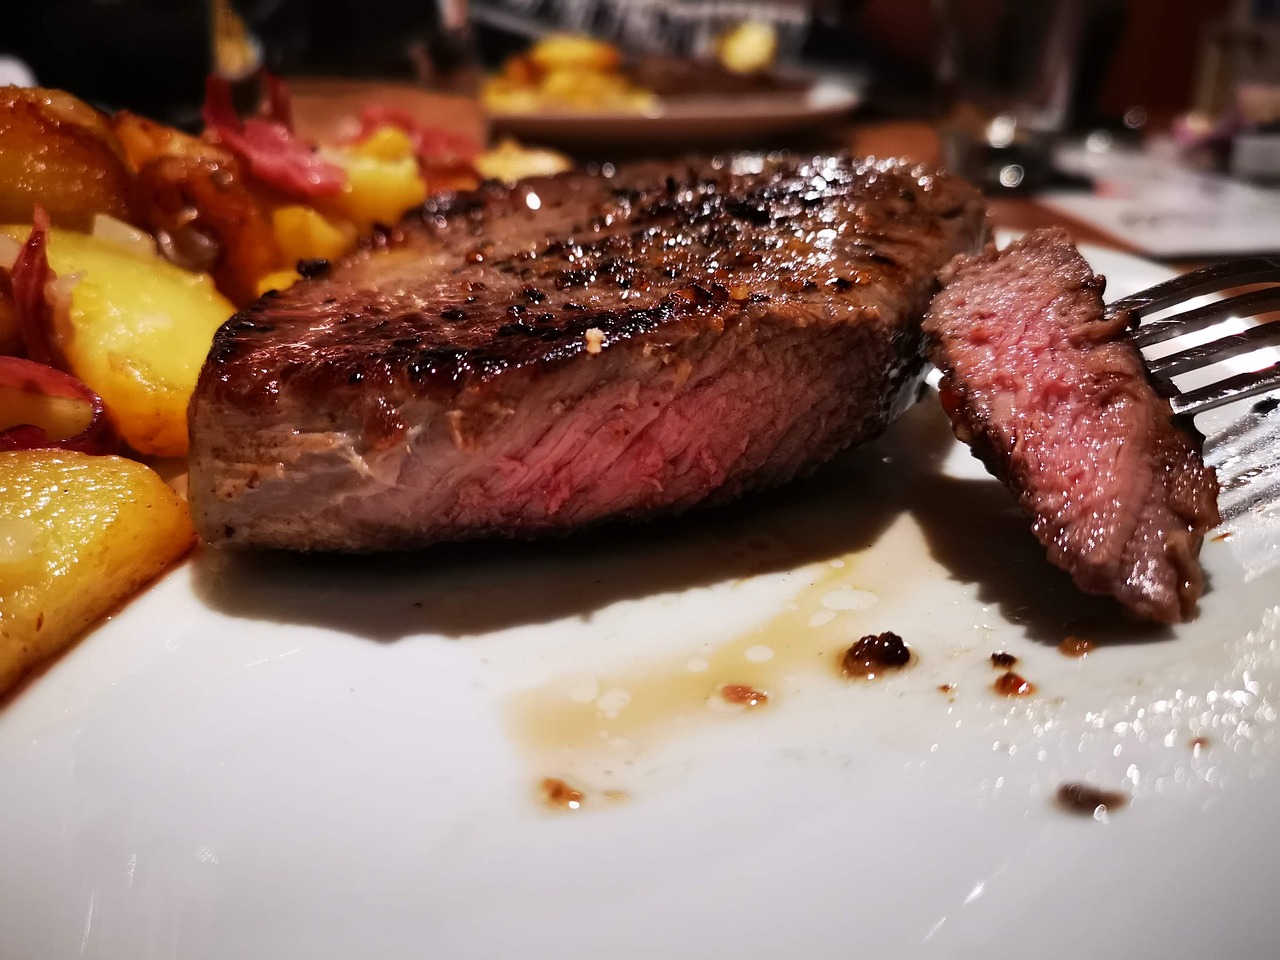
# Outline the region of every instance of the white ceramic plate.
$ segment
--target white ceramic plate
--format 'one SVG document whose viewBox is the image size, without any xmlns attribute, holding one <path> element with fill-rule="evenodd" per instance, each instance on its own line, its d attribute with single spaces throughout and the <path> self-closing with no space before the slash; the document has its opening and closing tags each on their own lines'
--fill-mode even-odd
<svg viewBox="0 0 1280 960">
<path fill-rule="evenodd" d="M 568 146 L 610 148 L 671 146 L 676 147 L 725 142 L 752 143 L 768 137 L 816 129 L 844 118 L 859 105 L 862 96 L 857 88 L 843 81 L 821 80 L 806 92 L 745 96 L 697 96 L 664 100 L 650 112 L 597 111 L 593 112 L 572 111 L 527 113 L 499 112 L 489 115 L 495 130 L 534 142 Z"/>
<path fill-rule="evenodd" d="M 1280 942 L 1277 699 L 1280 671 L 1280 575 L 1239 562 L 1231 539 L 1204 545 L 1212 585 L 1196 623 L 1168 631 L 1129 625 L 1049 568 L 1005 495 L 953 441 L 935 400 L 926 401 L 883 439 L 787 490 L 681 520 L 545 544 L 498 544 L 358 561 L 196 556 L 92 634 L 11 700 L 0 715 L 0 956 L 18 958 L 249 960 L 253 958 L 631 958 L 1066 957 L 1273 958 Z M 906 672 L 872 683 L 842 681 L 833 668 L 840 649 L 861 635 L 892 629 L 919 655 Z M 1063 781 L 1086 781 L 1131 794 L 1131 806 L 1098 819 L 1064 813 L 1053 799 Z M 1099 249 L 1090 253 L 1118 295 L 1164 277 L 1163 269 Z M 1018 701 L 995 695 L 990 653 L 1008 650 L 1039 693 Z M 542 778 L 560 777 L 585 793 L 580 811 L 551 810 L 539 798 Z M 768 688 L 767 707 L 733 710 L 712 694 L 721 681 Z M 1087 659 L 1067 659 L 1055 646 L 1070 633 L 1098 642 Z"/>
</svg>

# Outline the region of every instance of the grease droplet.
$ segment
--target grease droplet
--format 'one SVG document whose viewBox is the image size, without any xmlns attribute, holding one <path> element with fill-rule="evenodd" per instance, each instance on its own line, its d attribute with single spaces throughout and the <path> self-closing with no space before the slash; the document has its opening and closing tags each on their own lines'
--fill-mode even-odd
<svg viewBox="0 0 1280 960">
<path fill-rule="evenodd" d="M 993 685 L 996 692 L 1009 697 L 1030 695 L 1036 691 L 1034 685 L 1018 674 L 1009 670 L 997 678 Z"/>
<path fill-rule="evenodd" d="M 1058 651 L 1065 656 L 1075 658 L 1084 658 L 1092 651 L 1093 645 L 1091 641 L 1085 638 L 1069 635 L 1062 640 L 1058 647 Z"/>
<path fill-rule="evenodd" d="M 1092 816 L 1096 819 L 1100 819 L 1099 815 L 1128 806 L 1129 797 L 1122 792 L 1102 789 L 1089 784 L 1076 782 L 1062 784 L 1057 791 L 1057 800 L 1060 806 L 1069 812 L 1081 815 Z"/>
<path fill-rule="evenodd" d="M 911 661 L 911 652 L 900 636 L 892 632 L 885 632 L 878 635 L 869 635 L 861 638 L 842 655 L 841 668 L 845 676 L 873 679 L 880 673 L 890 669 L 900 669 Z"/>
<path fill-rule="evenodd" d="M 768 693 L 743 684 L 724 684 L 719 687 L 718 692 L 721 698 L 727 703 L 752 708 L 763 706 L 767 704 L 769 699 Z"/>
<path fill-rule="evenodd" d="M 541 783 L 541 788 L 546 804 L 554 808 L 575 811 L 580 809 L 584 798 L 582 792 L 574 788 L 562 779 L 556 778 L 545 778 Z"/>
</svg>

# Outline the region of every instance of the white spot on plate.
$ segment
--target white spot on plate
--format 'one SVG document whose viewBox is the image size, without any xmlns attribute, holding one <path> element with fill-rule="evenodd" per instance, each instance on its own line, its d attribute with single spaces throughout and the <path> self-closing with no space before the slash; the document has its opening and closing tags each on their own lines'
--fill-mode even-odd
<svg viewBox="0 0 1280 960">
<path fill-rule="evenodd" d="M 823 626 L 835 620 L 837 615 L 836 611 L 827 609 L 823 609 L 816 612 L 811 616 L 808 622 L 809 626 L 814 628 Z"/>
<path fill-rule="evenodd" d="M 590 703 L 596 700 L 600 696 L 597 680 L 593 677 L 588 677 L 575 683 L 569 691 L 569 699 L 576 703 Z"/>
<path fill-rule="evenodd" d="M 629 704 L 632 695 L 627 691 L 620 688 L 613 688 L 600 695 L 596 702 L 598 708 L 606 718 L 613 719 L 617 717 L 622 709 Z"/>
<path fill-rule="evenodd" d="M 757 663 L 763 663 L 773 658 L 774 652 L 772 648 L 766 645 L 758 644 L 747 648 L 744 652 L 744 657 L 749 661 Z"/>
</svg>

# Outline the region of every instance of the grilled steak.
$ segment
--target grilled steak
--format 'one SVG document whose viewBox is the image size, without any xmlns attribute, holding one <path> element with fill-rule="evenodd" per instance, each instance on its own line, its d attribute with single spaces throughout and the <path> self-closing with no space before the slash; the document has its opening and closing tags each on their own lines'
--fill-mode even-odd
<svg viewBox="0 0 1280 960">
<path fill-rule="evenodd" d="M 955 252 L 976 248 L 986 228 L 981 197 L 964 182 L 898 164 L 835 158 L 709 162 L 562 175 L 430 202 L 348 261 L 252 305 L 219 330 L 190 407 L 192 505 L 199 532 L 210 542 L 310 550 L 374 550 L 488 535 L 532 535 L 683 508 L 788 480 L 881 430 L 913 399 L 919 372 L 919 321 L 941 268 Z"/>
<path fill-rule="evenodd" d="M 929 355 L 944 374 L 940 392 L 957 434 L 1014 493 L 1053 563 L 1070 572 L 1078 586 L 1087 592 L 1113 595 L 1132 611 L 1155 621 L 1174 622 L 1191 617 L 1204 584 L 1197 557 L 1204 533 L 1218 522 L 1216 478 L 1200 459 L 1199 441 L 1174 423 L 1168 402 L 1149 385 L 1139 352 L 1125 334 L 1126 319 L 1102 319 L 1104 278 L 1094 275 L 1063 230 L 1042 230 L 1029 234 L 1004 251 L 959 258 L 944 273 L 945 288 L 935 299 L 924 324 Z"/>
</svg>

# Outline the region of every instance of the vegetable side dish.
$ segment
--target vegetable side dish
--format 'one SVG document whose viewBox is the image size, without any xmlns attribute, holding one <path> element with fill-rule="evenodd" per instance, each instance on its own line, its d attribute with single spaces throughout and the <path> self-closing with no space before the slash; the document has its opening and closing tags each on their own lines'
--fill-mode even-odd
<svg viewBox="0 0 1280 960">
<path fill-rule="evenodd" d="M 215 331 L 237 308 L 298 279 L 297 265 L 345 256 L 376 223 L 391 223 L 435 192 L 475 186 L 482 177 L 516 180 L 527 172 L 555 172 L 567 163 L 558 155 L 506 143 L 489 152 L 470 140 L 424 126 L 405 114 L 369 105 L 351 141 L 317 146 L 294 134 L 288 89 L 270 77 L 261 110 L 244 120 L 235 112 L 227 83 L 210 78 L 202 136 L 193 136 L 128 112 L 107 116 L 63 91 L 0 87 L 0 693 L 181 556 L 194 540 L 185 504 L 143 460 L 187 455 L 187 405 Z"/>
</svg>

